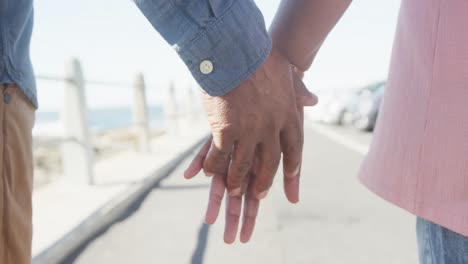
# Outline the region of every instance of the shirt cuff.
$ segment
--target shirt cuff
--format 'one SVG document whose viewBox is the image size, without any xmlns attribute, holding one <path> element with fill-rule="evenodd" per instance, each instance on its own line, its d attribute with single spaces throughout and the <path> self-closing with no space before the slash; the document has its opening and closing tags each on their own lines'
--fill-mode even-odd
<svg viewBox="0 0 468 264">
<path fill-rule="evenodd" d="M 272 48 L 272 41 L 266 29 L 262 14 L 253 0 L 235 0 L 223 13 L 219 14 L 213 22 L 205 27 L 200 28 L 188 24 L 186 19 L 180 17 L 180 13 L 176 12 L 179 17 L 177 28 L 182 29 L 181 24 L 186 24 L 185 30 L 172 42 L 166 38 L 169 43 L 173 44 L 177 52 L 201 87 L 211 96 L 221 96 L 227 93 L 239 85 L 253 73 L 264 63 Z M 159 32 L 167 30 L 162 24 Z M 151 17 L 147 15 L 148 19 L 153 23 Z M 146 14 L 153 13 L 146 10 Z"/>
</svg>

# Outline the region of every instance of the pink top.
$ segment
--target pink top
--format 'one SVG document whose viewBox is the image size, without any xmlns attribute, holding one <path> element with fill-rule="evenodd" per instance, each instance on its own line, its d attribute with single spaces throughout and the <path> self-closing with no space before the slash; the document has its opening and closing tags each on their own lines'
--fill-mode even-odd
<svg viewBox="0 0 468 264">
<path fill-rule="evenodd" d="M 361 168 L 360 179 L 370 189 L 385 199 L 416 215 L 424 218 L 462 234 L 468 237 L 468 0 L 403 0 L 401 8 L 388 82 L 374 138 L 369 153 Z"/>
</svg>

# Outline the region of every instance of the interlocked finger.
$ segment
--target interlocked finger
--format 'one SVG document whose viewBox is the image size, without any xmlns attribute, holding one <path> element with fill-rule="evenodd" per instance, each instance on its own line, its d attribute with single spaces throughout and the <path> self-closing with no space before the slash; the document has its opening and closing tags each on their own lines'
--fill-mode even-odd
<svg viewBox="0 0 468 264">
<path fill-rule="evenodd" d="M 255 148 L 255 142 L 246 138 L 245 139 L 241 138 L 236 144 L 232 153 L 231 162 L 229 166 L 229 170 L 228 175 L 226 181 L 226 187 L 230 196 L 239 196 L 243 193 L 242 188 L 245 181 L 246 176 L 250 169 L 254 158 Z"/>
<path fill-rule="evenodd" d="M 194 158 L 184 173 L 184 177 L 187 179 L 190 179 L 197 175 L 203 167 L 204 162 L 208 152 L 212 143 L 212 139 L 211 134 L 210 136 Z"/>
<path fill-rule="evenodd" d="M 254 191 L 253 191 L 258 199 L 262 199 L 266 197 L 269 190 L 273 182 L 274 177 L 278 169 L 281 157 L 281 149 L 279 143 L 278 138 L 273 138 L 270 140 L 266 141 L 258 146 L 258 152 L 257 150 L 258 160 L 258 170 L 255 178 L 254 187 Z"/>
<path fill-rule="evenodd" d="M 243 198 L 238 196 L 237 197 L 227 196 L 226 201 L 226 209 L 225 224 L 224 241 L 228 244 L 232 244 L 235 240 L 237 235 L 240 217 L 241 213 L 242 203 Z"/>
</svg>

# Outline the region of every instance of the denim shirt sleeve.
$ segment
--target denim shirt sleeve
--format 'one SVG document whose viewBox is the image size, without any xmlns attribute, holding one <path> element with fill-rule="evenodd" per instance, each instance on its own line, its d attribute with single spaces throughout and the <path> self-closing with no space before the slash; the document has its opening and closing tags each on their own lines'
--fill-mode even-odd
<svg viewBox="0 0 468 264">
<path fill-rule="evenodd" d="M 154 27 L 163 37 L 167 42 L 173 46 L 196 80 L 207 93 L 212 96 L 222 96 L 239 85 L 253 73 L 265 61 L 271 50 L 272 42 L 266 30 L 263 16 L 253 0 L 135 0 L 138 7 Z M 201 64 L 205 61 L 210 61 L 213 67 L 210 73 L 201 70 Z"/>
</svg>

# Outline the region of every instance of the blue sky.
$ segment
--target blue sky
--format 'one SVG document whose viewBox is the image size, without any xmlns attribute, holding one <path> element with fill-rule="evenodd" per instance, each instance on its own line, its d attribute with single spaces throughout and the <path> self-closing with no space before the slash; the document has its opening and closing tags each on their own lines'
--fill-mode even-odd
<svg viewBox="0 0 468 264">
<path fill-rule="evenodd" d="M 78 57 L 82 62 L 86 78 L 91 79 L 131 82 L 136 72 L 140 71 L 144 73 L 150 87 L 148 93 L 150 103 L 158 103 L 165 99 L 164 94 L 170 81 L 174 81 L 180 93 L 186 93 L 187 89 L 196 89 L 196 85 L 187 69 L 169 45 L 160 37 L 130 0 L 84 0 L 76 1 L 43 0 L 35 1 L 36 19 L 32 47 L 32 60 L 37 74 L 48 75 L 63 75 L 65 61 L 71 57 Z M 359 86 L 372 81 L 386 78 L 400 0 L 377 1 L 373 0 L 360 0 L 354 2 L 341 21 L 328 38 L 304 81 L 311 90 L 335 89 Z M 89 105 L 94 108 L 121 105 L 128 105 L 132 102 L 131 89 L 110 87 L 99 87 L 87 86 L 87 94 Z M 44 109 L 56 109 L 61 107 L 62 99 L 62 84 L 42 81 L 38 82 L 40 106 Z M 256 0 L 257 3 L 264 14 L 267 24 L 271 22 L 280 0 Z"/>
</svg>

